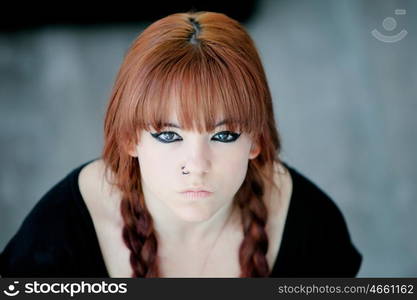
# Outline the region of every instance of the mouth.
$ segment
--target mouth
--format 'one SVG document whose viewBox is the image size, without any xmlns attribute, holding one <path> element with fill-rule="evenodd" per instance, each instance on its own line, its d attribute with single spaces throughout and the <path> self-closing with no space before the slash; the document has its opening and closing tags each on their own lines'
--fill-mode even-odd
<svg viewBox="0 0 417 300">
<path fill-rule="evenodd" d="M 196 191 L 195 191 L 189 190 L 191 191 L 185 191 L 180 193 L 186 197 L 193 198 L 203 198 L 211 196 L 214 193 L 207 191 L 202 190 Z"/>
</svg>

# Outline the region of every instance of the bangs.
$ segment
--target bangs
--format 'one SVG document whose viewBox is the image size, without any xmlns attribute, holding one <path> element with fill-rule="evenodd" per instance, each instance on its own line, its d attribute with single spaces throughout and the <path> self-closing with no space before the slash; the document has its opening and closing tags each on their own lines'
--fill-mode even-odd
<svg viewBox="0 0 417 300">
<path fill-rule="evenodd" d="M 174 57 L 172 53 L 168 56 L 160 55 L 166 59 L 157 63 L 146 76 L 146 83 L 142 83 L 142 99 L 136 99 L 135 115 L 137 127 L 135 131 L 142 129 L 150 131 L 152 127 L 159 132 L 168 123 L 173 121 L 170 117 L 175 107 L 180 128 L 184 130 L 191 130 L 199 132 L 213 132 L 218 122 L 223 121 L 228 130 L 244 132 L 255 139 L 265 127 L 265 113 L 262 108 L 263 96 L 262 91 L 256 83 L 256 78 L 245 65 L 243 61 L 236 61 L 236 57 L 229 61 L 224 60 L 225 55 L 215 55 L 211 49 L 207 47 L 205 52 L 203 48 L 198 51 L 190 51 L 186 49 Z"/>
</svg>

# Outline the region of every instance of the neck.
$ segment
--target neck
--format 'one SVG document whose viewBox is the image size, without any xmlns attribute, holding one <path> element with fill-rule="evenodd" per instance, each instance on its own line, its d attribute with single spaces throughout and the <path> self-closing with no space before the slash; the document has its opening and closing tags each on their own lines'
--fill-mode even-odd
<svg viewBox="0 0 417 300">
<path fill-rule="evenodd" d="M 218 235 L 220 231 L 225 231 L 229 228 L 235 228 L 239 221 L 240 223 L 238 209 L 234 209 L 233 201 L 229 201 L 226 205 L 223 206 L 214 214 L 210 218 L 203 221 L 188 221 L 182 219 L 163 203 L 155 199 L 151 199 L 147 198 L 145 193 L 145 202 L 154 222 L 154 227 L 160 239 L 168 244 L 188 246 L 203 244 L 205 244 L 211 241 Z"/>
</svg>

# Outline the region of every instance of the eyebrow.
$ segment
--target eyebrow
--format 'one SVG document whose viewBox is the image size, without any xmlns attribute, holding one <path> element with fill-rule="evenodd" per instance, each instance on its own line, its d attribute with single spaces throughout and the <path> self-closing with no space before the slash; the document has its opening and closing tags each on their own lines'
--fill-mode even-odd
<svg viewBox="0 0 417 300">
<path fill-rule="evenodd" d="M 180 126 L 174 123 L 164 123 L 163 122 L 162 127 L 172 127 L 180 129 L 183 129 Z M 225 119 L 225 120 L 218 122 L 215 126 L 215 128 L 225 124 L 228 123 L 232 123 L 232 121 L 228 119 Z M 233 123 L 239 123 L 235 121 L 234 121 Z"/>
</svg>

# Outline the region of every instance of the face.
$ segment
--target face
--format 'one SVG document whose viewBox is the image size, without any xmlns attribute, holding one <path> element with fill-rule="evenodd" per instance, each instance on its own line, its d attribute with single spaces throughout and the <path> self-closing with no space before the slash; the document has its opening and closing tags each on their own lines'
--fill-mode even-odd
<svg viewBox="0 0 417 300">
<path fill-rule="evenodd" d="M 138 157 L 140 167 L 142 187 L 147 205 L 152 207 L 157 211 L 171 217 L 174 216 L 189 222 L 200 222 L 208 219 L 222 208 L 231 204 L 236 193 L 242 184 L 246 175 L 249 159 L 255 158 L 259 152 L 245 133 L 227 131 L 225 124 L 215 128 L 213 132 L 200 134 L 196 131 L 187 131 L 173 127 L 165 127 L 159 133 L 154 130 L 141 132 L 139 141 L 131 155 Z M 212 192 L 207 196 L 203 197 L 193 194 L 183 194 L 183 190 L 196 189 Z M 179 125 L 177 117 L 173 112 L 169 123 Z M 182 171 L 183 165 L 188 174 L 183 176 Z"/>
</svg>

